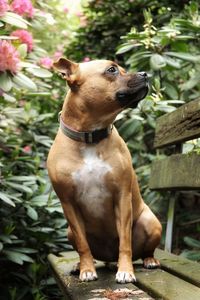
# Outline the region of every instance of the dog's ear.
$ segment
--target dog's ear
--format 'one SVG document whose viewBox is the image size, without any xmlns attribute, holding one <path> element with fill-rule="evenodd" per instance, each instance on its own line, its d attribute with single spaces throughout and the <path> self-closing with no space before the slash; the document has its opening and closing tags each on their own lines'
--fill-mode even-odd
<svg viewBox="0 0 200 300">
<path fill-rule="evenodd" d="M 78 73 L 79 65 L 78 63 L 75 63 L 63 57 L 62 56 L 59 60 L 53 63 L 53 67 L 59 72 L 60 72 L 67 81 L 70 87 L 72 88 L 76 83 Z"/>
</svg>

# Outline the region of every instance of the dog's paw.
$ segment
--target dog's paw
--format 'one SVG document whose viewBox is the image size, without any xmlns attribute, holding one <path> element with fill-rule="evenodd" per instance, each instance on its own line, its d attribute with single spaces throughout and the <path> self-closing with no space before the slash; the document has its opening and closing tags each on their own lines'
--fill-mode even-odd
<svg viewBox="0 0 200 300">
<path fill-rule="evenodd" d="M 89 271 L 90 270 L 86 271 L 82 271 L 79 276 L 80 280 L 84 282 L 93 281 L 98 279 L 97 273 L 93 271 Z"/>
<path fill-rule="evenodd" d="M 160 263 L 159 260 L 156 259 L 152 257 L 148 257 L 143 260 L 143 264 L 144 268 L 151 269 L 159 268 L 160 267 Z"/>
<path fill-rule="evenodd" d="M 118 271 L 116 275 L 116 282 L 119 283 L 125 283 L 136 282 L 136 278 L 133 272 Z"/>
</svg>

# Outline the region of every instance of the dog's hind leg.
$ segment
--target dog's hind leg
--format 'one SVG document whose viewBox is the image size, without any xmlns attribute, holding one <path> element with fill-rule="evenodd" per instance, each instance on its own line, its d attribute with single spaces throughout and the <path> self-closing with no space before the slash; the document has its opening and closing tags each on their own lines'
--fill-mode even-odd
<svg viewBox="0 0 200 300">
<path fill-rule="evenodd" d="M 145 205 L 144 209 L 136 222 L 133 226 L 133 254 L 135 254 L 133 258 L 133 259 L 142 258 L 143 260 L 143 264 L 145 268 L 155 268 L 160 266 L 160 261 L 155 258 L 154 257 L 154 252 L 155 248 L 159 245 L 161 237 L 162 228 L 160 223 L 156 217 L 149 208 L 149 207 Z M 134 245 L 136 245 L 136 249 L 134 249 Z"/>
</svg>

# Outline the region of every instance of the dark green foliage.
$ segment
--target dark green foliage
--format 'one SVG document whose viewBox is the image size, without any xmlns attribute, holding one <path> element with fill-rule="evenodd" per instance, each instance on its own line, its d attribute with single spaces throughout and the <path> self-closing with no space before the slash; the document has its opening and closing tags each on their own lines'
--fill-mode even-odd
<svg viewBox="0 0 200 300">
<path fill-rule="evenodd" d="M 143 12 L 144 9 L 151 9 L 155 17 L 156 24 L 160 25 L 169 20 L 171 16 L 181 10 L 188 1 L 169 1 L 142 0 L 126 1 L 120 0 L 114 1 L 110 0 L 106 1 L 100 0 L 90 0 L 85 6 L 84 11 L 87 21 L 87 26 L 79 28 L 79 29 L 74 40 L 66 50 L 66 56 L 77 61 L 81 61 L 84 57 L 95 58 L 101 58 L 114 59 L 115 57 L 116 48 L 120 42 L 120 38 L 130 30 L 132 26 L 136 26 L 140 30 L 142 29 L 142 25 L 144 21 Z M 117 59 L 120 59 L 119 55 Z"/>
<path fill-rule="evenodd" d="M 52 190 L 47 174 L 45 163 L 49 148 L 52 142 L 51 136 L 55 135 L 58 125 L 53 113 L 44 113 L 49 104 L 49 99 L 43 101 L 43 114 L 39 113 L 41 109 L 40 105 L 31 104 L 27 101 L 23 107 L 9 108 L 4 108 L 2 117 L 6 117 L 4 122 L 10 125 L 0 133 L 1 145 L 1 190 L 0 195 L 1 207 L 1 223 L 0 238 L 1 254 L 0 258 L 1 266 L 0 273 L 1 279 L 1 293 L 4 297 L 3 299 L 12 299 L 32 299 L 30 294 L 36 299 L 42 299 L 42 291 L 48 290 L 46 283 L 51 284 L 54 282 L 49 278 L 47 278 L 47 254 L 51 251 L 58 251 L 62 249 L 68 249 L 66 234 L 66 224 L 59 201 Z M 10 282 L 10 287 L 6 286 L 7 282 Z M 16 288 L 21 285 L 22 289 Z"/>
</svg>

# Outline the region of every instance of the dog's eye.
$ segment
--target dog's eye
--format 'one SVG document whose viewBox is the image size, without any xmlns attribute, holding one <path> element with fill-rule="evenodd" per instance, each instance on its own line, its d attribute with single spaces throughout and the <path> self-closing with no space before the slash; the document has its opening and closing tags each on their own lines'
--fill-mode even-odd
<svg viewBox="0 0 200 300">
<path fill-rule="evenodd" d="M 118 72 L 119 72 L 117 67 L 116 66 L 112 66 L 108 68 L 107 71 L 108 73 L 113 74 L 118 74 Z"/>
</svg>

